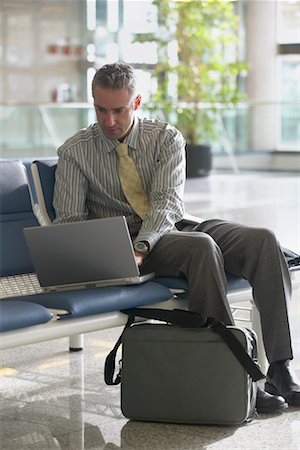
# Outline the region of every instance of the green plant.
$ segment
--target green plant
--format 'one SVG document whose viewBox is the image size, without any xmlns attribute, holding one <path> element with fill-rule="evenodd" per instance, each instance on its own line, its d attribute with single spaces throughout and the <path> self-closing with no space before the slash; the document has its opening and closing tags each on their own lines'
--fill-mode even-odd
<svg viewBox="0 0 300 450">
<path fill-rule="evenodd" d="M 159 33 L 141 35 L 136 39 L 140 42 L 151 41 L 157 44 L 159 59 L 152 72 L 152 76 L 157 82 L 157 86 L 151 95 L 150 100 L 145 109 L 151 113 L 159 111 L 163 119 L 177 126 L 182 132 L 188 143 L 193 144 L 214 140 L 217 135 L 215 112 L 220 110 L 220 106 L 233 106 L 243 97 L 238 88 L 238 78 L 242 72 L 246 70 L 247 64 L 239 61 L 238 17 L 235 12 L 233 3 L 225 0 L 152 0 L 158 9 Z M 170 60 L 170 47 L 176 48 L 176 55 Z"/>
</svg>

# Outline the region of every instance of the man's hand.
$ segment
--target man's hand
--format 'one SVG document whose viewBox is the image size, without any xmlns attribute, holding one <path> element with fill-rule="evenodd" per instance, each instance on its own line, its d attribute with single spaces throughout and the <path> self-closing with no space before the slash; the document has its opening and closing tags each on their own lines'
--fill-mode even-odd
<svg viewBox="0 0 300 450">
<path fill-rule="evenodd" d="M 143 262 L 145 256 L 146 255 L 140 252 L 135 251 L 134 254 L 135 256 L 135 260 L 138 266 L 140 266 Z"/>
<path fill-rule="evenodd" d="M 133 245 L 134 249 L 135 259 L 138 266 L 139 266 L 142 264 L 145 257 L 148 254 L 149 250 L 150 247 L 148 242 L 146 241 L 141 241 L 137 242 Z"/>
</svg>

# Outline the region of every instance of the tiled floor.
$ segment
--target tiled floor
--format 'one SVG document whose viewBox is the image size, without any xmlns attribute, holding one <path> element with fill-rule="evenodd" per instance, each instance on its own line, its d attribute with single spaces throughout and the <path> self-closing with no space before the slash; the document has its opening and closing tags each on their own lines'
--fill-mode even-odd
<svg viewBox="0 0 300 450">
<path fill-rule="evenodd" d="M 238 427 L 192 426 L 130 422 L 123 417 L 120 410 L 119 388 L 105 386 L 103 379 L 103 365 L 105 357 L 113 345 L 121 330 L 116 329 L 89 334 L 85 338 L 85 352 L 69 354 L 68 343 L 65 339 L 8 350 L 0 352 L 1 364 L 0 374 L 1 398 L 0 417 L 1 421 L 0 448 L 4 450 L 16 449 L 25 450 L 61 449 L 66 450 L 100 449 L 163 450 L 223 449 L 272 450 L 300 450 L 300 409 L 289 408 L 280 414 L 262 416 L 245 425 Z M 275 230 L 282 244 L 300 252 L 300 177 L 257 174 L 227 175 L 212 175 L 208 178 L 188 180 L 185 198 L 188 212 L 207 218 L 216 217 L 269 227 Z M 300 290 L 294 293 L 291 311 L 291 320 L 295 354 L 294 364 L 300 377 Z"/>
</svg>

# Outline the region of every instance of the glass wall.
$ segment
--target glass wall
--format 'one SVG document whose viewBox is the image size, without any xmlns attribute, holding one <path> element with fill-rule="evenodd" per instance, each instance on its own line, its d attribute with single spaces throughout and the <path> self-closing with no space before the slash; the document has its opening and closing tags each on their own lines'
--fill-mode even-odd
<svg viewBox="0 0 300 450">
<path fill-rule="evenodd" d="M 291 150 L 300 151 L 300 1 L 280 1 L 277 5 L 278 33 L 277 31 L 278 54 L 278 80 L 280 100 L 281 104 L 279 109 L 278 126 L 279 133 L 278 138 L 278 148 L 281 150 Z"/>
<path fill-rule="evenodd" d="M 278 35 L 277 39 L 280 44 L 287 43 L 285 44 L 294 43 L 300 43 L 300 8 L 299 1 L 295 0 L 286 0 L 277 2 L 278 14 L 277 20 L 278 22 Z"/>
<path fill-rule="evenodd" d="M 278 146 L 280 150 L 296 150 L 300 151 L 299 142 L 300 144 L 300 61 L 300 56 L 287 55 L 280 57 L 279 62 L 280 83 L 281 101 L 279 115 L 279 128 L 280 134 L 278 138 L 279 141 Z"/>
<path fill-rule="evenodd" d="M 271 39 L 269 50 L 275 49 L 274 55 L 270 52 L 263 54 L 262 58 L 271 67 L 276 58 L 277 62 L 274 68 L 274 75 L 270 74 L 275 80 L 272 94 L 267 99 L 262 95 L 252 98 L 250 94 L 246 108 L 240 106 L 222 115 L 223 127 L 227 132 L 233 150 L 237 152 L 260 150 L 300 151 L 300 99 L 299 95 L 300 87 L 300 0 L 271 0 L 268 4 L 273 4 L 274 15 L 266 16 L 262 14 L 261 22 L 266 24 L 263 28 L 255 31 L 261 33 L 259 38 L 255 43 L 256 47 L 256 53 L 260 53 L 259 39 Z M 95 59 L 96 67 L 100 67 L 103 63 L 119 60 L 124 60 L 132 64 L 139 70 L 140 88 L 145 102 L 148 101 L 150 91 L 155 89 L 155 82 L 151 81 L 150 73 L 151 69 L 159 60 L 157 42 L 136 42 L 140 35 L 161 33 L 163 28 L 159 26 L 157 10 L 152 0 L 122 0 L 116 1 L 102 0 L 97 2 L 95 28 Z M 240 50 L 240 56 L 247 58 L 248 54 L 249 41 L 254 37 L 247 27 L 247 21 L 253 20 L 247 16 L 253 13 L 247 1 L 242 0 L 235 3 L 236 10 L 240 16 L 239 33 L 241 41 Z M 261 117 L 268 115 L 266 131 L 267 135 L 260 143 L 254 144 L 255 138 L 249 138 L 249 134 L 262 132 L 253 125 L 254 122 L 262 124 Z M 257 72 L 255 76 L 261 85 L 265 83 L 272 86 L 273 80 L 266 80 L 265 73 L 260 72 L 255 59 L 250 61 L 250 68 L 251 72 Z M 243 90 L 247 90 L 247 77 L 242 77 L 238 81 Z M 266 2 L 256 2 L 258 15 Z M 172 51 L 170 46 L 169 58 L 174 58 L 175 42 Z M 272 28 L 276 30 L 272 36 L 265 36 Z M 221 152 L 221 146 L 215 145 Z M 143 66 L 148 70 L 140 70 Z"/>
<path fill-rule="evenodd" d="M 163 36 L 156 7 L 152 0 L 80 0 L 72 1 L 44 0 L 40 2 L 33 0 L 1 0 L 0 5 L 0 102 L 0 157 L 11 157 L 37 155 L 54 155 L 58 147 L 66 138 L 95 120 L 90 89 L 91 81 L 96 69 L 107 62 L 123 60 L 133 64 L 138 74 L 139 89 L 143 97 L 144 105 L 148 103 L 151 90 L 155 89 L 155 82 L 151 78 L 151 70 L 161 59 L 156 42 L 138 42 L 141 35 L 151 34 Z M 249 77 L 245 76 L 238 80 L 242 89 L 250 91 L 248 99 L 232 108 L 222 107 L 212 110 L 208 103 L 201 107 L 210 110 L 219 132 L 213 145 L 215 153 L 224 153 L 224 143 L 237 153 L 280 150 L 300 152 L 300 0 L 260 2 L 241 0 L 234 3 L 240 18 L 239 33 L 242 44 L 240 50 L 242 57 L 250 59 L 250 75 L 255 78 L 256 85 L 267 87 L 271 84 L 249 50 L 251 42 L 261 33 L 255 42 L 254 51 L 267 67 L 275 62 L 272 74 L 272 92 L 266 99 L 261 93 L 268 89 L 262 88 L 255 96 L 249 87 Z M 266 52 L 262 52 L 263 39 L 270 28 L 275 29 Z M 260 14 L 263 5 L 274 4 L 275 17 Z M 168 48 L 169 61 L 177 58 L 176 42 L 171 42 Z M 249 28 L 249 14 L 253 14 L 252 4 L 256 4 L 256 15 L 252 19 L 257 31 L 253 34 Z M 255 142 L 257 136 L 263 135 L 265 129 L 265 142 Z M 257 29 L 257 19 L 260 15 L 261 28 Z M 139 113 L 143 115 L 147 112 L 142 109 Z"/>
<path fill-rule="evenodd" d="M 92 105 L 74 103 L 54 104 L 26 105 L 0 105 L 0 157 L 7 158 L 41 156 L 52 156 L 56 155 L 57 148 L 69 137 L 79 130 L 96 121 L 95 112 Z"/>
</svg>

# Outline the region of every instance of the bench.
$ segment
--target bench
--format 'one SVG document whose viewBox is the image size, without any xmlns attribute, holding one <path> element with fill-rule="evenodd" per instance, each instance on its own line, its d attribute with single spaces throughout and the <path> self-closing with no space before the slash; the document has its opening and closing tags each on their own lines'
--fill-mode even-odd
<svg viewBox="0 0 300 450">
<path fill-rule="evenodd" d="M 119 311 L 125 308 L 148 305 L 168 308 L 178 307 L 179 300 L 175 299 L 168 288 L 162 284 L 152 281 L 136 286 L 102 287 L 64 292 L 44 293 L 39 284 L 28 252 L 23 233 L 24 227 L 40 226 L 33 211 L 25 166 L 19 161 L 0 161 L 0 242 L 1 246 L 0 267 L 0 328 L 1 334 L 0 345 L 1 349 L 53 339 L 64 337 L 70 337 L 70 349 L 77 350 L 82 349 L 82 337 L 84 333 L 117 326 L 125 325 L 127 317 Z"/>
<path fill-rule="evenodd" d="M 23 228 L 29 226 L 41 226 L 51 223 L 55 216 L 52 202 L 57 158 L 48 160 L 28 161 L 25 165 L 20 161 L 0 161 L 0 214 L 1 236 L 0 297 L 0 329 L 1 333 L 0 348 L 5 348 L 69 336 L 69 350 L 79 350 L 83 348 L 83 335 L 86 333 L 124 325 L 128 318 L 119 311 L 125 308 L 140 306 L 187 309 L 188 287 L 185 278 L 157 278 L 142 285 L 105 288 L 98 288 L 50 293 L 43 293 L 39 284 L 30 259 L 23 235 Z M 266 360 L 262 340 L 259 314 L 252 302 L 252 291 L 247 281 L 226 273 L 228 284 L 228 300 L 236 320 L 247 323 L 257 333 L 259 358 L 263 370 L 266 370 Z M 197 218 L 188 215 L 186 224 L 197 224 Z"/>
</svg>

